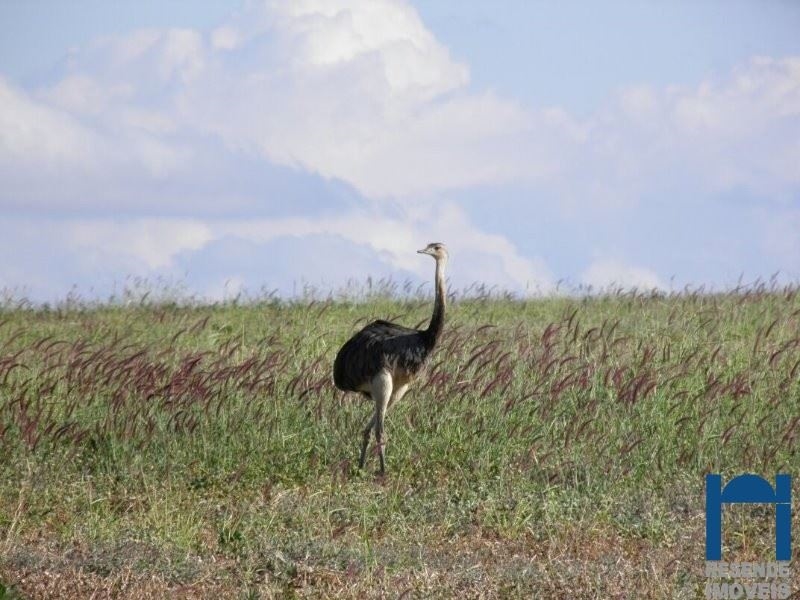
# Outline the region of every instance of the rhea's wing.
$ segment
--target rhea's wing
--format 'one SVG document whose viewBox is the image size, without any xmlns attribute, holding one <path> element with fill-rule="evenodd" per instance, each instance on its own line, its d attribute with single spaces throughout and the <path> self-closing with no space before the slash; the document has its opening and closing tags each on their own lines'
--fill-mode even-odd
<svg viewBox="0 0 800 600">
<path fill-rule="evenodd" d="M 376 320 L 363 328 L 360 333 L 364 333 L 385 339 L 392 337 L 400 336 L 410 334 L 418 333 L 418 330 L 406 327 L 384 320 Z"/>
<path fill-rule="evenodd" d="M 347 391 L 355 391 L 362 385 L 370 380 L 391 362 L 395 362 L 403 367 L 415 361 L 414 353 L 408 350 L 420 344 L 419 331 L 381 320 L 378 320 L 366 326 L 347 341 L 339 351 L 334 362 L 334 382 L 338 388 Z"/>
</svg>

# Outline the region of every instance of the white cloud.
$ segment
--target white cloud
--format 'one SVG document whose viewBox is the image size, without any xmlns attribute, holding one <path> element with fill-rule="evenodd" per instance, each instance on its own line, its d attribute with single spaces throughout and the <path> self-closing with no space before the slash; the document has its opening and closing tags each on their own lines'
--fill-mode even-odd
<svg viewBox="0 0 800 600">
<path fill-rule="evenodd" d="M 250 295 L 276 290 L 283 296 L 300 295 L 307 286 L 323 293 L 347 288 L 352 283 L 363 284 L 367 277 L 391 279 L 396 282 L 417 281 L 415 274 L 393 268 L 380 253 L 367 246 L 327 232 L 303 235 L 280 235 L 258 240 L 245 239 L 229 235 L 219 237 L 197 252 L 185 252 L 176 257 L 176 272 L 182 273 L 193 289 L 210 298 L 221 299 L 245 292 Z"/>
<path fill-rule="evenodd" d="M 205 36 L 189 30 L 146 30 L 98 40 L 72 55 L 68 72 L 50 87 L 36 91 L 37 99 L 82 120 L 98 138 L 87 142 L 96 155 L 127 157 L 130 150 L 152 177 L 162 177 L 191 162 L 192 152 L 181 143 L 182 134 L 222 139 L 230 151 L 252 153 L 269 161 L 344 180 L 369 197 L 405 197 L 472 185 L 543 177 L 558 170 L 562 148 L 584 134 L 582 128 L 562 110 L 528 110 L 489 91 L 474 93 L 468 91 L 469 73 L 427 29 L 411 6 L 395 0 L 372 0 L 368 2 L 284 2 L 253 4 Z"/>
<path fill-rule="evenodd" d="M 386 264 L 399 271 L 413 273 L 425 281 L 431 269 L 427 261 L 422 261 L 414 251 L 433 241 L 445 241 L 450 248 L 452 256 L 450 277 L 456 286 L 465 287 L 476 281 L 516 291 L 548 291 L 552 289 L 552 276 L 542 259 L 524 257 L 502 236 L 483 233 L 454 205 L 445 205 L 438 208 L 420 207 L 417 211 L 392 217 L 378 215 L 345 215 L 340 217 L 245 220 L 218 220 L 208 225 L 216 239 L 236 239 L 261 244 L 283 237 L 294 236 L 301 238 L 322 235 L 333 235 L 350 242 L 370 248 Z M 345 277 L 359 277 L 369 274 L 350 270 Z M 347 256 L 335 257 L 343 264 L 348 264 Z"/>
<path fill-rule="evenodd" d="M 0 165 L 19 164 L 31 164 L 44 167 L 55 165 L 81 166 L 86 167 L 92 164 L 99 141 L 92 131 L 84 127 L 72 116 L 31 100 L 25 93 L 0 78 Z"/>
<path fill-rule="evenodd" d="M 367 244 L 387 263 L 397 269 L 414 273 L 423 279 L 429 275 L 430 265 L 420 259 L 413 251 L 432 241 L 446 241 L 453 257 L 450 277 L 456 286 L 465 287 L 477 281 L 516 291 L 548 291 L 552 289 L 552 276 L 542 259 L 522 257 L 510 242 L 501 236 L 483 233 L 455 206 L 451 204 L 435 208 L 420 207 L 415 213 L 392 217 L 376 215 L 348 215 L 338 218 L 317 219 L 301 218 L 255 221 L 236 221 L 218 222 L 215 227 L 219 234 L 259 243 L 287 235 L 304 236 L 324 234 L 334 234 L 355 244 Z M 351 278 L 360 273 L 350 273 Z"/>
<path fill-rule="evenodd" d="M 345 180 L 370 197 L 406 196 L 473 184 L 503 181 L 522 173 L 533 174 L 551 169 L 555 159 L 524 137 L 538 126 L 543 134 L 555 127 L 549 115 L 536 115 L 491 93 L 467 93 L 468 73 L 466 67 L 454 61 L 424 26 L 412 8 L 398 1 L 346 3 L 328 2 L 269 3 L 256 12 L 262 19 L 242 18 L 215 33 L 246 41 L 237 55 L 222 55 L 195 85 L 187 87 L 178 99 L 182 117 L 196 126 L 222 137 L 232 147 L 260 153 L 270 160 Z M 242 72 L 243 47 L 260 61 Z M 521 144 L 532 149 L 526 156 L 517 153 Z"/>
<path fill-rule="evenodd" d="M 522 293 L 551 291 L 553 279 L 543 261 L 521 256 L 504 237 L 480 232 L 455 205 L 434 208 L 421 206 L 415 211 L 393 215 L 356 215 L 246 219 L 129 218 L 125 219 L 99 218 L 49 219 L 9 218 L 0 220 L 0 235 L 11 248 L 35 247 L 40 250 L 18 264 L 0 267 L 0 288 L 15 285 L 25 272 L 42 272 L 55 255 L 70 265 L 61 272 L 52 274 L 48 281 L 27 279 L 36 298 L 57 296 L 55 289 L 65 293 L 74 283 L 83 288 L 110 289 L 128 275 L 165 277 L 178 281 L 185 279 L 196 285 L 195 289 L 213 299 L 234 295 L 241 289 L 256 291 L 263 287 L 279 289 L 283 293 L 297 293 L 304 283 L 324 289 L 339 289 L 351 281 L 361 282 L 368 276 L 429 282 L 433 272 L 432 262 L 414 252 L 432 241 L 446 241 L 452 254 L 448 278 L 460 290 L 476 282 Z"/>
<path fill-rule="evenodd" d="M 594 290 L 606 290 L 619 288 L 626 289 L 634 288 L 641 290 L 666 289 L 664 285 L 658 276 L 652 270 L 642 267 L 628 265 L 614 259 L 600 259 L 593 262 L 581 275 L 581 283 L 587 286 L 591 286 Z"/>
<path fill-rule="evenodd" d="M 596 215 L 598 230 L 665 190 L 682 192 L 681 207 L 704 202 L 715 194 L 741 188 L 786 208 L 797 195 L 800 172 L 800 58 L 758 58 L 696 86 L 655 87 L 640 83 L 625 89 L 592 114 L 581 119 L 558 107 L 526 107 L 493 91 L 472 89 L 467 68 L 436 39 L 409 4 L 400 0 L 301 0 L 251 2 L 208 33 L 182 29 L 147 30 L 99 39 L 71 55 L 65 72 L 48 86 L 27 91 L 0 78 L 0 209 L 31 214 L 67 213 L 62 223 L 43 218 L 53 243 L 79 262 L 133 273 L 164 272 L 192 262 L 187 256 L 244 243 L 258 252 L 290 236 L 322 236 L 318 246 L 343 252 L 367 248 L 376 253 L 378 264 L 427 279 L 429 268 L 412 250 L 431 240 L 446 241 L 453 250 L 452 277 L 459 286 L 478 281 L 515 289 L 551 289 L 554 276 L 540 257 L 523 255 L 501 232 L 546 203 L 558 206 L 552 212 Z M 483 223 L 471 220 L 456 201 L 465 187 L 515 185 L 526 191 L 488 234 Z M 582 273 L 585 284 L 664 287 L 656 273 L 621 260 L 598 260 Z M 251 285 L 255 271 L 240 275 L 226 262 L 238 285 Z M 763 228 L 789 239 L 787 229 L 764 219 Z M 34 244 L 35 234 L 24 229 L 15 237 Z M 775 244 L 764 243 L 761 252 L 778 257 Z M 588 252 L 578 239 L 575 252 Z M 132 216 L 109 219 L 116 212 Z"/>
<path fill-rule="evenodd" d="M 175 271 L 176 265 L 175 259 L 182 253 L 199 250 L 214 238 L 208 225 L 195 220 L 150 218 L 142 219 L 73 218 L 68 219 L 17 217 L 1 217 L 0 222 L 0 254 L 15 257 L 0 264 L 0 288 L 27 287 L 35 299 L 62 297 L 76 283 L 85 291 L 91 288 L 98 289 L 122 282 L 128 275 L 143 277 L 162 275 L 173 275 L 179 278 L 181 274 Z"/>
<path fill-rule="evenodd" d="M 357 63 L 366 59 L 373 62 L 369 69 L 385 80 L 394 95 L 412 92 L 414 97 L 431 97 L 462 86 L 469 80 L 468 67 L 452 60 L 446 47 L 439 43 L 422 22 L 414 9 L 403 0 L 300 0 L 292 2 L 267 0 L 263 2 L 249 2 L 243 12 L 232 17 L 229 23 L 219 28 L 216 34 L 251 43 L 258 38 L 269 37 L 267 52 L 279 54 L 283 63 L 300 72 Z"/>
<path fill-rule="evenodd" d="M 41 96 L 56 106 L 73 114 L 84 115 L 102 115 L 114 101 L 129 99 L 133 93 L 134 89 L 133 82 L 125 82 L 112 85 L 103 85 L 98 81 L 84 74 L 67 75 L 50 89 L 45 91 Z"/>
<path fill-rule="evenodd" d="M 232 50 L 238 47 L 242 41 L 239 32 L 231 27 L 227 26 L 222 26 L 213 30 L 211 34 L 211 43 L 214 48 L 220 50 Z"/>
<path fill-rule="evenodd" d="M 605 163 L 629 165 L 629 180 L 635 180 L 639 190 L 653 178 L 660 180 L 678 177 L 692 182 L 704 191 L 723 191 L 742 186 L 759 193 L 782 194 L 800 184 L 800 65 L 800 58 L 792 57 L 780 59 L 757 57 L 723 77 L 705 81 L 695 87 L 673 86 L 661 90 L 648 86 L 634 86 L 621 92 L 617 107 L 604 116 L 594 117 L 601 125 L 594 136 L 601 153 L 606 150 Z M 601 139 L 610 140 L 609 145 L 603 148 Z"/>
<path fill-rule="evenodd" d="M 190 250 L 198 250 L 213 239 L 212 229 L 208 225 L 196 220 L 178 219 L 151 219 L 109 219 L 75 220 L 65 221 L 62 226 L 66 244 L 88 259 L 100 263 L 107 260 L 111 256 L 138 272 L 158 269 L 171 266 L 173 257 L 180 252 Z"/>
<path fill-rule="evenodd" d="M 401 0 L 310 1 L 250 3 L 208 34 L 182 29 L 147 30 L 101 39 L 74 53 L 64 77 L 31 97 L 6 85 L 0 91 L 8 146 L 45 160 L 56 156 L 98 165 L 104 176 L 129 175 L 132 161 L 154 180 L 198 168 L 194 154 L 221 139 L 232 157 L 245 155 L 345 181 L 370 198 L 430 196 L 471 186 L 514 182 L 545 188 L 567 206 L 623 206 L 635 203 L 652 187 L 680 179 L 711 192 L 743 186 L 775 195 L 800 184 L 800 58 L 756 58 L 728 75 L 690 87 L 657 88 L 642 84 L 623 89 L 610 104 L 582 120 L 557 107 L 524 107 L 493 92 L 470 90 L 468 70 L 429 32 L 413 8 Z"/>
</svg>

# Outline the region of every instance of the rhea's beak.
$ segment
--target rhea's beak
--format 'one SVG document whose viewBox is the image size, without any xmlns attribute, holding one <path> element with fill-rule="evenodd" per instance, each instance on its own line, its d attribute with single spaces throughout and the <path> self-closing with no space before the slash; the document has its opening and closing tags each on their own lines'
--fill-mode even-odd
<svg viewBox="0 0 800 600">
<path fill-rule="evenodd" d="M 427 248 L 419 250 L 418 249 L 417 253 L 430 255 L 431 253 L 431 251 Z"/>
</svg>

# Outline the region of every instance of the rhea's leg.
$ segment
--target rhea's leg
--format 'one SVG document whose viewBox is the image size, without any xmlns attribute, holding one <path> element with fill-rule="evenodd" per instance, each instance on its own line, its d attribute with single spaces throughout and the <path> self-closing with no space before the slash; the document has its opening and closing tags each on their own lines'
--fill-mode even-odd
<svg viewBox="0 0 800 600">
<path fill-rule="evenodd" d="M 409 383 L 402 384 L 398 387 L 394 388 L 387 408 L 387 412 L 398 401 L 405 395 L 409 388 Z"/>
<path fill-rule="evenodd" d="M 363 436 L 360 455 L 359 464 L 359 468 L 363 469 L 365 464 L 366 458 L 366 454 L 371 434 L 375 423 L 376 417 L 374 412 L 373 415 L 368 423 L 366 427 L 363 431 Z"/>
<path fill-rule="evenodd" d="M 380 469 L 381 474 L 385 474 L 385 445 L 383 440 L 384 422 L 386 412 L 392 393 L 393 384 L 391 376 L 388 372 L 384 371 L 372 379 L 372 396 L 376 404 L 375 419 L 375 436 L 379 451 Z"/>
</svg>

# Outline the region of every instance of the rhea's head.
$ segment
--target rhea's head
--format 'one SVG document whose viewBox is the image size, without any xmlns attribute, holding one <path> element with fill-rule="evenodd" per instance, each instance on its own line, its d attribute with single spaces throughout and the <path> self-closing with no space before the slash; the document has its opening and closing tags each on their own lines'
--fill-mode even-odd
<svg viewBox="0 0 800 600">
<path fill-rule="evenodd" d="M 448 253 L 445 244 L 438 242 L 433 243 L 429 243 L 424 249 L 418 250 L 418 253 L 427 254 L 433 257 L 438 261 L 446 261 L 448 257 Z"/>
</svg>

